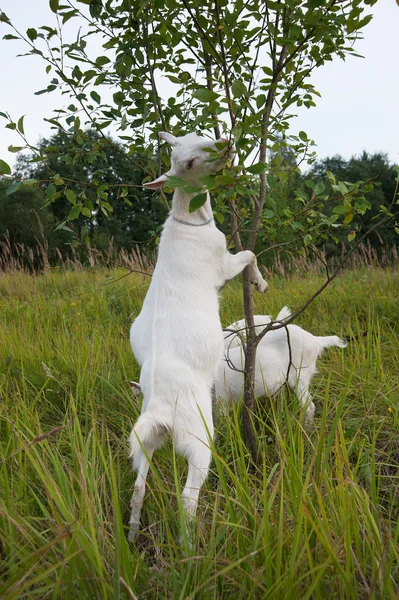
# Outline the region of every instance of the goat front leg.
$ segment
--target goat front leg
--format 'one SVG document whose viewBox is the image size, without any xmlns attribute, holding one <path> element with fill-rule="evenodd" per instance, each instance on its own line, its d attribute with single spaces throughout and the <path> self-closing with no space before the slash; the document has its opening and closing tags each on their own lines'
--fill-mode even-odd
<svg viewBox="0 0 399 600">
<path fill-rule="evenodd" d="M 264 293 L 270 288 L 267 283 L 263 278 L 257 266 L 257 262 L 255 254 L 249 250 L 245 250 L 233 255 L 226 251 L 224 266 L 225 269 L 224 274 L 226 281 L 230 280 L 243 271 L 245 267 L 250 266 L 250 274 L 251 282 L 259 292 Z"/>
<path fill-rule="evenodd" d="M 249 265 L 250 273 L 250 278 L 251 282 L 260 293 L 265 293 L 268 291 L 269 287 L 268 283 L 266 282 L 261 274 L 257 265 L 257 260 L 254 254 L 254 262 Z"/>
</svg>

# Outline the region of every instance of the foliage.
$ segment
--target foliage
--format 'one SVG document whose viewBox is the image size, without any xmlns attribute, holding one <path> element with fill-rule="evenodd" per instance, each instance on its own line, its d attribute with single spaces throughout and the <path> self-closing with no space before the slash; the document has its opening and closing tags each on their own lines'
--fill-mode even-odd
<svg viewBox="0 0 399 600">
<path fill-rule="evenodd" d="M 367 201 L 360 206 L 361 210 L 356 214 L 352 214 L 349 222 L 354 230 L 360 233 L 368 231 L 380 214 L 385 211 L 390 211 L 397 217 L 399 211 L 397 202 L 391 203 L 395 199 L 398 171 L 390 164 L 386 155 L 380 153 L 370 154 L 363 152 L 359 157 L 355 157 L 345 160 L 341 156 L 336 156 L 317 161 L 310 170 L 308 176 L 317 181 L 322 181 L 327 191 L 331 194 L 332 182 L 325 173 L 333 173 L 336 179 L 352 183 L 359 181 L 373 181 L 374 187 L 367 195 Z M 394 228 L 394 221 L 378 228 L 378 230 L 370 234 L 370 241 L 374 247 L 379 248 L 382 244 L 395 245 L 399 244 L 399 239 Z M 336 235 L 341 241 L 347 242 L 342 232 L 338 231 Z M 339 210 L 337 202 L 331 205 L 332 212 Z M 334 251 L 330 246 L 330 251 Z"/>
<path fill-rule="evenodd" d="M 318 199 L 325 197 L 319 188 L 297 198 L 303 205 L 299 215 L 286 205 L 279 213 L 273 194 L 285 183 L 284 154 L 292 152 L 296 161 L 313 161 L 312 142 L 303 130 L 294 136 L 291 131 L 292 110 L 297 106 L 313 107 L 318 94 L 310 82 L 311 72 L 334 58 L 356 53 L 353 46 L 372 16 L 364 11 L 377 0 L 291 0 L 264 3 L 259 0 L 248 2 L 219 0 L 215 3 L 180 0 L 145 3 L 140 0 L 118 0 L 114 2 L 88 0 L 84 3 L 70 2 L 66 6 L 52 0 L 49 7 L 57 16 L 57 25 L 30 29 L 23 35 L 3 12 L 1 19 L 13 29 L 12 36 L 24 39 L 30 48 L 28 53 L 43 56 L 51 80 L 47 88 L 36 93 L 50 93 L 57 88 L 72 99 L 68 107 L 56 110 L 54 117 L 47 119 L 55 129 L 69 129 L 74 133 L 74 147 L 70 149 L 70 163 L 76 153 L 82 153 L 85 142 L 84 126 L 91 126 L 105 140 L 104 131 L 109 127 L 117 128 L 128 156 L 142 156 L 141 165 L 151 178 L 169 161 L 168 155 L 158 149 L 157 132 L 162 129 L 178 134 L 194 130 L 233 137 L 239 164 L 205 182 L 215 198 L 217 219 L 222 222 L 230 218 L 237 248 L 242 241 L 247 247 L 254 247 L 261 220 L 263 241 L 274 244 L 278 230 L 287 229 L 296 249 L 334 236 L 336 225 L 349 225 L 342 219 L 326 214 Z M 363 195 L 372 188 L 360 184 L 349 189 L 338 185 L 334 199 L 344 207 L 365 206 Z M 108 214 L 116 208 L 99 181 L 93 206 Z M 94 220 L 85 192 L 81 191 L 68 214 L 74 220 L 82 210 Z M 22 118 L 14 121 L 8 113 L 2 113 L 9 121 L 6 127 L 17 130 L 26 143 Z M 76 39 L 70 42 L 63 35 L 63 26 L 75 23 Z M 92 43 L 93 36 L 102 41 L 102 50 L 99 56 Z M 91 148 L 89 162 L 102 154 L 103 148 Z M 51 187 L 49 196 L 52 200 L 63 194 Z M 273 161 L 267 164 L 267 149 L 274 152 Z M 40 148 L 34 148 L 39 157 L 43 156 Z"/>
<path fill-rule="evenodd" d="M 202 489 L 194 548 L 184 554 L 178 543 L 179 522 L 170 446 L 156 452 L 149 477 L 143 519 L 145 529 L 137 547 L 127 545 L 125 534 L 134 477 L 127 457 L 126 440 L 140 407 L 131 394 L 128 381 L 137 377 L 138 369 L 130 350 L 127 333 L 131 315 L 139 313 L 149 280 L 135 275 L 111 286 L 100 286 L 113 272 L 92 271 L 80 274 L 55 269 L 39 278 L 21 274 L 0 276 L 0 403 L 0 594 L 3 600 L 91 598 L 162 598 L 206 600 L 210 598 L 295 598 L 318 600 L 329 598 L 395 599 L 399 582 L 397 479 L 398 475 L 398 324 L 397 271 L 366 269 L 345 273 L 302 316 L 298 323 L 315 334 L 354 335 L 346 350 L 330 349 L 320 361 L 313 388 L 316 407 L 315 428 L 304 431 L 300 422 L 298 400 L 283 393 L 281 399 L 262 400 L 256 410 L 256 425 L 263 451 L 260 469 L 248 469 L 249 458 L 239 433 L 241 415 L 236 410 L 220 418 L 211 476 Z M 309 274 L 304 278 L 273 278 L 273 295 L 257 298 L 256 312 L 275 315 L 286 302 L 296 310 L 305 296 L 318 288 L 322 277 Z M 221 305 L 224 326 L 242 316 L 240 287 L 234 282 L 225 288 Z M 182 477 L 183 462 L 177 458 L 177 468 Z"/>
<path fill-rule="evenodd" d="M 50 209 L 44 207 L 44 192 L 35 185 L 21 186 L 13 193 L 9 194 L 9 182 L 0 179 L 0 241 L 6 241 L 15 253 L 23 254 L 23 248 L 32 248 L 40 244 L 42 248 L 46 247 L 47 259 L 54 263 L 58 260 L 59 256 L 56 250 L 58 249 L 66 255 L 65 244 L 73 240 L 68 232 L 54 231 L 56 227 L 56 221 Z M 38 266 L 39 262 L 38 256 L 30 260 L 29 252 L 24 261 L 27 267 L 34 268 Z"/>
<path fill-rule="evenodd" d="M 109 137 L 104 138 L 91 129 L 80 133 L 78 145 L 76 135 L 60 131 L 49 139 L 42 139 L 38 145 L 38 149 L 43 160 L 38 161 L 35 155 L 18 155 L 16 176 L 43 181 L 47 191 L 50 187 L 49 206 L 55 217 L 64 222 L 64 226 L 72 228 L 77 236 L 86 238 L 98 248 L 107 247 L 111 238 L 116 248 L 130 249 L 138 242 L 145 242 L 150 238 L 149 230 L 156 231 L 165 219 L 165 208 L 161 201 L 142 188 L 141 182 L 144 176 L 140 157 L 132 157 L 123 152 L 120 145 Z M 55 186 L 51 183 L 56 173 Z M 68 214 L 68 219 L 63 221 Z"/>
</svg>

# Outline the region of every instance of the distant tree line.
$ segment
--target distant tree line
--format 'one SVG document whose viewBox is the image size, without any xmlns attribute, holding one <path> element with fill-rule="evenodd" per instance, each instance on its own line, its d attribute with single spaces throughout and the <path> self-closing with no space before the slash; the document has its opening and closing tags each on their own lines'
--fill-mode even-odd
<svg viewBox="0 0 399 600">
<path fill-rule="evenodd" d="M 18 155 L 15 177 L 37 181 L 32 185 L 20 187 L 10 195 L 8 181 L 0 179 L 0 243 L 7 235 L 13 247 L 19 244 L 29 248 L 46 239 L 50 260 L 56 262 L 60 255 L 67 256 L 77 238 L 100 250 L 108 249 L 111 240 L 115 250 L 123 249 L 130 250 L 138 244 L 144 253 L 154 249 L 160 228 L 166 217 L 167 208 L 159 196 L 142 188 L 141 184 L 146 175 L 144 168 L 145 159 L 139 156 L 132 157 L 125 153 L 119 143 L 88 130 L 82 143 L 77 144 L 73 137 L 61 132 L 40 142 L 37 149 L 46 155 L 45 163 L 37 160 L 34 155 Z M 323 185 L 330 196 L 333 190 L 329 171 L 339 180 L 351 183 L 372 180 L 375 188 L 366 196 L 372 209 L 353 217 L 353 225 L 360 233 L 369 229 L 381 209 L 390 205 L 394 196 L 396 174 L 385 153 L 365 153 L 347 160 L 338 155 L 317 161 L 307 173 L 301 173 L 294 163 L 294 159 L 288 151 L 283 157 L 283 165 L 279 165 L 275 188 L 271 191 L 272 201 L 279 208 L 296 206 L 299 211 L 298 195 L 310 185 Z M 257 253 L 270 246 L 289 250 L 289 235 L 295 235 L 285 228 L 272 240 L 268 239 L 266 226 L 264 235 L 260 236 L 257 243 Z M 371 244 L 378 250 L 383 244 L 391 246 L 399 243 L 399 239 L 392 225 L 386 225 L 370 236 Z M 47 183 L 60 173 L 68 188 L 68 195 L 60 191 L 50 202 L 46 195 Z M 76 219 L 65 221 L 75 197 L 84 190 L 85 210 Z M 340 231 L 333 243 L 330 239 L 325 248 L 329 257 L 341 252 L 343 244 L 348 244 L 346 232 Z M 104 185 L 105 209 L 99 210 L 90 194 L 91 182 Z M 260 260 L 268 265 L 273 259 L 272 253 L 266 252 Z M 228 234 L 231 227 L 227 220 L 218 225 Z M 338 208 L 332 200 L 328 209 L 331 213 Z M 84 244 L 75 249 L 84 258 Z"/>
</svg>

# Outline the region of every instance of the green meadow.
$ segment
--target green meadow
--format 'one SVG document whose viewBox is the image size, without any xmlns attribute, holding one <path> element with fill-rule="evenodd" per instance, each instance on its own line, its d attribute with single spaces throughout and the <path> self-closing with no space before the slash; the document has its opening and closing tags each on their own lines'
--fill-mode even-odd
<svg viewBox="0 0 399 600">
<path fill-rule="evenodd" d="M 58 267 L 37 277 L 19 272 L 0 275 L 0 599 L 102 599 L 243 599 L 397 599 L 399 580 L 399 495 L 398 491 L 399 461 L 399 271 L 394 269 L 363 268 L 342 273 L 296 322 L 316 335 L 352 336 L 347 349 L 330 348 L 319 362 L 319 372 L 311 385 L 316 407 L 315 426 L 304 426 L 297 399 L 285 389 L 279 397 L 259 400 L 253 420 L 262 449 L 260 465 L 253 465 L 241 437 L 241 415 L 238 407 L 219 419 L 211 473 L 201 493 L 193 547 L 179 538 L 182 515 L 180 494 L 186 473 L 185 461 L 174 454 L 172 441 L 156 452 L 150 470 L 142 519 L 143 531 L 135 546 L 126 541 L 129 504 L 134 478 L 127 455 L 127 438 L 140 410 L 140 399 L 132 397 L 128 381 L 140 375 L 127 339 L 131 321 L 140 309 L 150 278 L 135 274 L 115 281 L 124 272 L 96 269 L 79 272 Z M 256 295 L 256 312 L 275 316 L 284 304 L 295 310 L 321 285 L 321 274 L 271 278 L 271 291 L 264 296 Z M 220 293 L 223 326 L 243 316 L 240 283 L 234 281 Z"/>
</svg>

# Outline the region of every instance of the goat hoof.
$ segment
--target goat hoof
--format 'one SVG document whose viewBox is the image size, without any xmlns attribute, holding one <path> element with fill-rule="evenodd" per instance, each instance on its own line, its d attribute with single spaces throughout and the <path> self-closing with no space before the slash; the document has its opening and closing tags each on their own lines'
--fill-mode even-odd
<svg viewBox="0 0 399 600">
<path fill-rule="evenodd" d="M 269 289 L 269 285 L 263 279 L 262 282 L 258 282 L 254 283 L 255 286 L 258 292 L 259 291 L 261 293 L 266 293 Z"/>
</svg>

